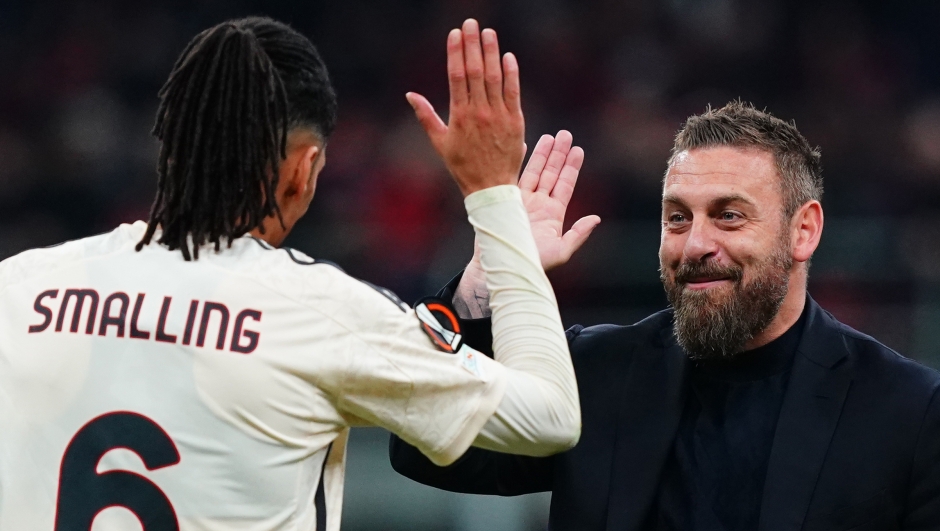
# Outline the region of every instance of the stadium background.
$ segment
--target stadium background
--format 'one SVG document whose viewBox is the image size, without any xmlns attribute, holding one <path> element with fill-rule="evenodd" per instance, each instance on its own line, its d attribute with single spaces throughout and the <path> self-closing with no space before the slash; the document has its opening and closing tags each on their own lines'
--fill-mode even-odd
<svg viewBox="0 0 940 531">
<path fill-rule="evenodd" d="M 312 37 L 328 63 L 340 97 L 340 119 L 313 207 L 288 242 L 311 255 L 340 263 L 350 273 L 397 291 L 407 301 L 436 290 L 468 260 L 473 240 L 457 193 L 420 130 L 402 94 L 409 90 L 420 91 L 446 110 L 445 32 L 471 15 L 498 30 L 503 48 L 520 57 L 529 146 L 542 134 L 567 127 L 588 153 L 569 218 L 597 212 L 604 221 L 573 263 L 552 274 L 566 324 L 630 323 L 666 305 L 657 274 L 660 181 L 673 135 L 685 117 L 739 96 L 796 123 L 811 142 L 823 148 L 826 230 L 811 273 L 811 294 L 839 318 L 927 365 L 940 365 L 940 3 L 707 0 L 508 0 L 330 2 L 236 1 L 0 0 L 0 259 L 30 248 L 110 230 L 115 224 L 145 218 L 154 192 L 156 144 L 149 135 L 158 89 L 186 41 L 202 29 L 230 17 L 263 13 L 289 22 Z M 394 475 L 385 458 L 386 435 L 377 429 L 354 434 L 347 485 L 344 530 L 534 530 L 544 528 L 547 495 L 508 500 L 451 495 L 418 486 Z"/>
</svg>

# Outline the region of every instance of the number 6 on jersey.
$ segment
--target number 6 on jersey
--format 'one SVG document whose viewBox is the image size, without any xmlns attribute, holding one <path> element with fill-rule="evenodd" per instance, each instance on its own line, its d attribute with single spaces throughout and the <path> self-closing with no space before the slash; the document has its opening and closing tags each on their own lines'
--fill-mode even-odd
<svg viewBox="0 0 940 531">
<path fill-rule="evenodd" d="M 180 455 L 174 443 L 162 428 L 151 420 L 139 414 L 130 412 L 113 412 L 96 418 L 84 425 L 75 435 L 66 449 L 62 460 L 56 510 L 55 531 L 89 531 L 97 514 L 109 507 L 120 506 L 132 512 L 140 522 L 144 531 L 179 531 L 179 526 L 174 509 L 165 494 L 148 479 L 130 471 L 109 471 L 99 474 L 96 470 L 102 457 L 112 449 L 122 448 L 135 452 L 150 471 L 180 463 Z"/>
</svg>

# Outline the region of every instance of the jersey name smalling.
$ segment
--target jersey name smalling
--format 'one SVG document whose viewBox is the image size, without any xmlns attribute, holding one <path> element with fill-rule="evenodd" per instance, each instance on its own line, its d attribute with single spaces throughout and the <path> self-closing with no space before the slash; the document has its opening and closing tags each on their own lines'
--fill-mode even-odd
<svg viewBox="0 0 940 531">
<path fill-rule="evenodd" d="M 110 334 L 114 337 L 142 340 L 149 340 L 173 344 L 192 345 L 195 336 L 195 347 L 206 347 L 207 338 L 215 338 L 210 344 L 217 350 L 226 350 L 241 354 L 250 354 L 258 348 L 261 338 L 260 333 L 246 328 L 247 321 L 261 322 L 263 312 L 253 309 L 244 309 L 235 313 L 226 305 L 220 302 L 193 300 L 189 301 L 185 324 L 179 329 L 168 328 L 168 317 L 174 304 L 173 296 L 164 296 L 160 305 L 159 317 L 155 323 L 140 323 L 140 316 L 145 304 L 155 304 L 148 301 L 146 292 L 132 296 L 125 292 L 115 292 L 103 297 L 97 290 L 89 288 L 75 289 L 51 289 L 43 291 L 36 296 L 33 309 L 43 321 L 28 327 L 29 334 L 46 332 L 52 330 L 57 333 L 81 333 L 106 337 Z M 230 322 L 232 331 L 229 336 Z"/>
</svg>

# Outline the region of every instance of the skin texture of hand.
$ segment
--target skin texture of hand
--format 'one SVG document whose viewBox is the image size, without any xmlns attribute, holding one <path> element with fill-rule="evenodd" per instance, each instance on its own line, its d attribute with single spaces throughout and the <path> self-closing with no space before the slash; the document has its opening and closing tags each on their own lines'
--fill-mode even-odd
<svg viewBox="0 0 940 531">
<path fill-rule="evenodd" d="M 542 264 L 546 271 L 563 264 L 583 245 L 600 221 L 599 216 L 591 215 L 579 219 L 567 232 L 563 231 L 564 217 L 575 187 L 584 158 L 584 151 L 579 147 L 572 147 L 572 135 L 563 129 L 554 137 L 545 134 L 540 138 L 520 179 L 519 183 Z M 489 294 L 485 284 L 485 275 L 479 261 L 479 249 L 476 249 L 473 258 L 468 265 L 455 294 L 453 302 L 461 318 L 481 318 L 489 315 Z"/>
<path fill-rule="evenodd" d="M 408 93 L 406 97 L 414 109 L 418 119 L 464 195 L 490 187 L 515 183 L 524 155 L 524 121 L 521 108 L 518 64 L 514 55 L 508 53 L 501 58 L 496 33 L 491 29 L 480 30 L 476 20 L 468 19 L 461 29 L 452 29 L 447 40 L 447 58 L 450 93 L 449 123 L 445 124 L 425 97 L 415 93 Z"/>
<path fill-rule="evenodd" d="M 539 139 L 519 182 L 543 268 L 547 271 L 566 263 L 588 238 L 600 221 L 598 216 L 590 215 L 577 220 L 567 232 L 563 231 L 564 217 L 573 193 L 584 158 L 584 151 L 579 146 L 572 147 L 573 138 L 570 132 L 562 130 L 554 137 L 545 134 Z"/>
</svg>

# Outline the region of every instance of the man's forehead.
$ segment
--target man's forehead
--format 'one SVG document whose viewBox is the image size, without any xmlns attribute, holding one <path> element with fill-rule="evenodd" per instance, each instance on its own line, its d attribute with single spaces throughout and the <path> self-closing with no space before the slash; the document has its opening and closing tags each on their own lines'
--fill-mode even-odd
<svg viewBox="0 0 940 531">
<path fill-rule="evenodd" d="M 771 199 L 768 194 L 779 193 L 779 178 L 772 153 L 762 149 L 722 146 L 684 150 L 674 157 L 664 179 L 664 192 L 674 192 L 691 187 L 700 188 L 733 189 L 737 192 L 755 196 L 758 199 Z"/>
</svg>

